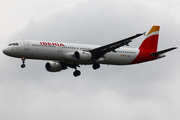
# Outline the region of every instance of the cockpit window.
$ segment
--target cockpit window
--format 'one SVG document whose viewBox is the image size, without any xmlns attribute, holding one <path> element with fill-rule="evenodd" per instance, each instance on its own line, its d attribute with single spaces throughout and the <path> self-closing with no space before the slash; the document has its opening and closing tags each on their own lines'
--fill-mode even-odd
<svg viewBox="0 0 180 120">
<path fill-rule="evenodd" d="M 14 45 L 12 43 L 7 46 L 9 46 Z"/>
<path fill-rule="evenodd" d="M 12 43 L 7 46 L 12 46 L 12 45 L 16 46 L 20 45 L 17 43 Z"/>
</svg>

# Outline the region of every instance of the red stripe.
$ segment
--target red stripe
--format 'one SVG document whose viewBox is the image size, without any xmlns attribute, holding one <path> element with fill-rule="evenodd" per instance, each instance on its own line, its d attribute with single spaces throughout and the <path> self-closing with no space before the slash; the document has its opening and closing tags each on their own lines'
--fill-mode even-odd
<svg viewBox="0 0 180 120">
<path fill-rule="evenodd" d="M 152 53 L 157 51 L 158 40 L 158 36 L 159 36 L 157 33 L 156 35 L 148 36 L 150 37 L 146 38 L 140 46 L 139 48 L 140 50 L 144 50 L 152 52 Z"/>
</svg>

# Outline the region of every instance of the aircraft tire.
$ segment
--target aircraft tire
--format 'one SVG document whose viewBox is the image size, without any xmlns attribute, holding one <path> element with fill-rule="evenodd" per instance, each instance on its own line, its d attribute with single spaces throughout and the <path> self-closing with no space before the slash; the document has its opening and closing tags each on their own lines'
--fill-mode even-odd
<svg viewBox="0 0 180 120">
<path fill-rule="evenodd" d="M 77 71 L 74 71 L 73 75 L 76 77 L 81 75 L 81 72 L 79 70 L 75 70 Z"/>
<path fill-rule="evenodd" d="M 98 63 L 94 63 L 96 64 L 92 64 L 94 65 L 92 66 L 94 70 L 99 69 L 100 68 L 100 64 Z"/>
<path fill-rule="evenodd" d="M 25 64 L 23 64 L 22 63 L 21 68 L 24 68 L 25 66 Z"/>
</svg>

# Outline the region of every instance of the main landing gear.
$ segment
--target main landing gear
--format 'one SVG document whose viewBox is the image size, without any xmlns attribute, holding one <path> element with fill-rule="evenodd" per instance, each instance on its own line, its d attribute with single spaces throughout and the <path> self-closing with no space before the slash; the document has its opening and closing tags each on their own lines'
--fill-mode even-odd
<svg viewBox="0 0 180 120">
<path fill-rule="evenodd" d="M 73 73 L 74 76 L 76 77 L 81 75 L 81 72 L 78 70 L 77 69 L 75 66 L 75 71 Z"/>
<path fill-rule="evenodd" d="M 76 77 L 81 75 L 81 73 L 78 69 L 77 71 L 77 66 L 76 66 L 71 67 L 76 69 L 75 70 L 73 73 L 74 76 Z M 94 70 L 99 69 L 100 68 L 100 64 L 98 63 L 94 63 L 93 66 L 92 66 Z"/>
<path fill-rule="evenodd" d="M 22 63 L 23 63 L 21 66 L 21 68 L 24 68 L 25 66 L 25 58 L 24 57 L 20 58 L 22 59 Z"/>
<path fill-rule="evenodd" d="M 95 70 L 100 68 L 100 64 L 98 63 L 94 63 L 92 67 L 93 67 L 94 71 Z"/>
</svg>

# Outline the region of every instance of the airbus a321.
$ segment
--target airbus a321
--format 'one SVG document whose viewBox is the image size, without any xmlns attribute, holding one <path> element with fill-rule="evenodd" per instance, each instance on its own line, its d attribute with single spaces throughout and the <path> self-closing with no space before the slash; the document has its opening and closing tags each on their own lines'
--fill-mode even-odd
<svg viewBox="0 0 180 120">
<path fill-rule="evenodd" d="M 28 59 L 49 60 L 45 65 L 46 70 L 50 72 L 57 72 L 62 70 L 66 70 L 68 68 L 72 68 L 76 70 L 72 73 L 76 77 L 78 76 L 82 73 L 76 68 L 81 66 L 82 65 L 92 65 L 93 69 L 95 70 L 99 68 L 100 68 L 100 64 L 117 65 L 128 65 L 145 62 L 150 61 L 164 57 L 166 56 L 163 54 L 174 49 L 176 49 L 176 47 L 174 47 L 160 51 L 157 51 L 159 32 L 160 26 L 153 26 L 142 43 L 139 47 L 140 48 L 131 48 L 123 47 L 124 45 L 128 46 L 131 41 L 132 43 L 132 40 L 145 34 L 146 33 L 137 34 L 133 36 L 103 46 L 91 45 L 77 44 L 58 42 L 37 41 L 27 40 L 21 40 L 11 43 L 4 50 L 3 48 L 3 53 L 7 55 L 13 57 L 20 58 L 22 59 L 22 63 L 21 67 L 24 68 L 25 66 L 25 60 Z"/>
</svg>

